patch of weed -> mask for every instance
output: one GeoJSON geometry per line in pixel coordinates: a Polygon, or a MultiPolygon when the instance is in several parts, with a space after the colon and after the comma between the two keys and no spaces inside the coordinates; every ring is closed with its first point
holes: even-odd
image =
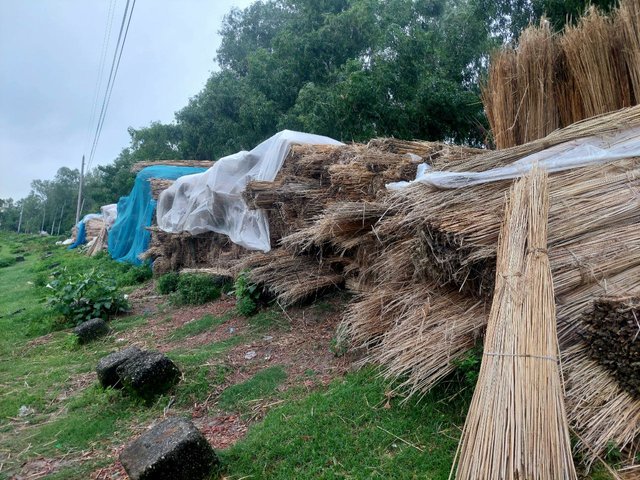
{"type": "Polygon", "coordinates": [[[212,301],[220,297],[221,293],[221,286],[215,277],[204,275],[189,274],[179,275],[177,288],[172,297],[173,302],[178,305],[198,305],[212,301]]]}

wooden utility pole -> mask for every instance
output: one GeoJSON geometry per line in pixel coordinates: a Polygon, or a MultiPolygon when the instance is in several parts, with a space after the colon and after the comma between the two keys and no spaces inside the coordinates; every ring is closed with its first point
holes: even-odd
{"type": "Polygon", "coordinates": [[[78,197],[76,216],[75,221],[75,225],[77,225],[79,221],[80,213],[81,212],[83,184],[84,174],[85,156],[83,155],[82,159],[82,163],[80,177],[78,197]]]}
{"type": "Polygon", "coordinates": [[[21,208],[19,219],[18,230],[17,228],[17,233],[20,233],[20,230],[23,216],[24,204],[24,199],[21,208]]]}

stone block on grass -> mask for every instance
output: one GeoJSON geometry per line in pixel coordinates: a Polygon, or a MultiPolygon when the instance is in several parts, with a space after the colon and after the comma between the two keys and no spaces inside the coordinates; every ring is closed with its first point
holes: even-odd
{"type": "Polygon", "coordinates": [[[130,478],[134,480],[199,480],[207,478],[212,474],[213,470],[219,467],[219,461],[214,451],[202,434],[188,419],[174,417],[163,421],[145,433],[126,447],[120,454],[120,460],[130,478]]]}
{"type": "Polygon", "coordinates": [[[85,344],[108,334],[110,330],[106,322],[100,318],[96,318],[83,322],[76,327],[75,326],[74,332],[80,344],[85,344]]]}
{"type": "Polygon", "coordinates": [[[180,371],[176,365],[165,355],[159,352],[152,352],[146,351],[132,357],[117,367],[116,372],[124,388],[131,391],[142,398],[149,399],[157,395],[164,393],[179,381],[180,377],[180,371]]]}
{"type": "Polygon", "coordinates": [[[121,388],[122,384],[117,373],[117,368],[124,363],[133,357],[142,353],[140,349],[136,347],[128,347],[128,348],[110,354],[100,360],[96,368],[97,375],[101,385],[105,388],[110,387],[117,388],[121,388]]]}

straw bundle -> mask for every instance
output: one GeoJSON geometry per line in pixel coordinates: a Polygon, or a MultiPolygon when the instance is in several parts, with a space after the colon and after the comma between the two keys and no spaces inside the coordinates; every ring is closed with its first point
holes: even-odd
{"type": "Polygon", "coordinates": [[[501,233],[495,292],[485,338],[484,355],[476,388],[462,434],[456,479],[577,479],[572,460],[567,421],[563,403],[563,391],[558,364],[558,348],[555,330],[555,311],[551,273],[546,253],[546,220],[548,209],[546,175],[537,170],[530,176],[515,183],[510,196],[501,233]]]}
{"type": "Polygon", "coordinates": [[[639,7],[634,0],[624,0],[608,16],[593,8],[574,26],[567,25],[561,35],[553,35],[546,20],[542,20],[540,26],[533,26],[522,31],[517,48],[507,47],[492,56],[487,81],[482,90],[482,97],[497,149],[506,148],[545,136],[559,127],[567,126],[580,120],[636,104],[640,99],[640,52],[639,7]]]}
{"type": "Polygon", "coordinates": [[[338,274],[329,265],[319,264],[310,257],[302,256],[295,256],[283,250],[278,250],[265,254],[255,254],[244,260],[236,269],[244,271],[244,267],[251,267],[248,273],[248,279],[252,282],[262,286],[276,297],[281,306],[286,307],[312,298],[325,290],[341,286],[344,280],[342,275],[338,274]]]}
{"type": "Polygon", "coordinates": [[[132,173],[137,173],[143,169],[150,166],[155,166],[159,165],[168,166],[197,167],[205,168],[209,168],[213,166],[214,162],[210,160],[152,160],[150,161],[142,161],[134,163],[130,169],[132,173]]]}
{"type": "Polygon", "coordinates": [[[615,297],[611,298],[601,298],[594,302],[592,309],[584,314],[581,319],[585,329],[580,333],[588,347],[588,351],[590,356],[611,371],[622,387],[640,399],[640,315],[639,309],[640,301],[638,297],[615,297]]]}

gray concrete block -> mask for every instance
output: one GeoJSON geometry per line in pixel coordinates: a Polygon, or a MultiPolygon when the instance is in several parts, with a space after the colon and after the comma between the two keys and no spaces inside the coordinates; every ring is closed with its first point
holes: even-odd
{"type": "Polygon", "coordinates": [[[128,347],[128,348],[110,354],[100,360],[96,368],[96,372],[101,385],[105,388],[110,387],[119,388],[123,387],[117,373],[117,368],[124,363],[133,357],[141,353],[140,349],[136,347],[128,347]]]}
{"type": "Polygon", "coordinates": [[[74,332],[77,337],[80,344],[84,344],[106,335],[108,334],[110,330],[106,322],[100,318],[95,318],[84,322],[75,327],[74,332]]]}
{"type": "Polygon", "coordinates": [[[202,434],[189,420],[177,416],[163,421],[157,425],[127,446],[120,454],[120,460],[130,478],[134,480],[201,480],[209,477],[215,468],[219,467],[219,461],[214,451],[202,434]]]}
{"type": "Polygon", "coordinates": [[[148,399],[154,396],[165,392],[179,381],[181,375],[177,366],[165,355],[159,352],[143,352],[132,357],[117,367],[116,371],[119,378],[125,388],[132,391],[140,397],[148,399]]]}

